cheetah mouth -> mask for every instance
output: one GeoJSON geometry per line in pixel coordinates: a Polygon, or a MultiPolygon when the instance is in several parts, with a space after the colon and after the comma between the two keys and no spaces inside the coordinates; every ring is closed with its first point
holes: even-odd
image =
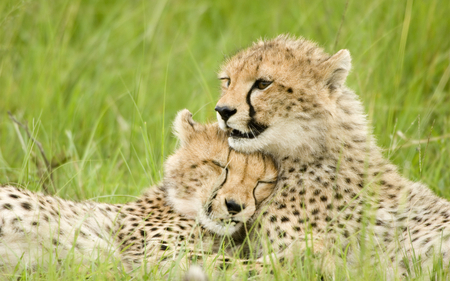
{"type": "Polygon", "coordinates": [[[250,132],[242,132],[236,129],[232,129],[230,135],[230,137],[234,138],[238,138],[253,139],[257,137],[263,133],[267,128],[267,126],[253,122],[249,124],[248,127],[250,130],[250,132]]]}
{"type": "Polygon", "coordinates": [[[210,216],[207,216],[200,219],[201,221],[202,227],[203,227],[215,233],[222,235],[232,235],[238,231],[243,227],[244,223],[240,221],[236,220],[232,218],[214,218],[210,216]]]}
{"type": "Polygon", "coordinates": [[[240,221],[232,219],[227,219],[229,220],[221,220],[216,222],[223,227],[223,228],[228,229],[229,233],[231,234],[235,232],[239,229],[244,225],[244,223],[240,221]]]}
{"type": "Polygon", "coordinates": [[[219,219],[219,220],[222,224],[229,225],[227,224],[234,225],[238,225],[236,224],[240,223],[240,221],[233,219],[219,219]]]}
{"type": "Polygon", "coordinates": [[[232,217],[228,217],[226,218],[214,218],[216,219],[209,218],[211,219],[216,222],[216,223],[221,225],[225,227],[228,226],[236,227],[240,227],[244,222],[237,218],[232,217]]]}

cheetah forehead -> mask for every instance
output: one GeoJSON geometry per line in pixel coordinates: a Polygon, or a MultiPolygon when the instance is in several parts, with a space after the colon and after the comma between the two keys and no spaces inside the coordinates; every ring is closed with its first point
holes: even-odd
{"type": "Polygon", "coordinates": [[[239,52],[231,58],[226,59],[219,72],[219,78],[227,77],[237,70],[262,70],[270,68],[277,69],[285,67],[304,67],[306,62],[310,69],[331,57],[314,42],[305,39],[301,37],[297,38],[287,35],[281,35],[273,39],[267,40],[260,39],[250,47],[239,52]]]}

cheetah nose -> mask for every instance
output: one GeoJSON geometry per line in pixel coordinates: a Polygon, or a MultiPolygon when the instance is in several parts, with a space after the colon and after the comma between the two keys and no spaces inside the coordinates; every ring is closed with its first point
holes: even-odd
{"type": "Polygon", "coordinates": [[[229,214],[233,214],[231,215],[237,214],[243,210],[244,208],[245,210],[245,204],[239,204],[235,201],[233,199],[227,200],[225,198],[225,203],[227,207],[229,214]]]}
{"type": "Polygon", "coordinates": [[[215,109],[221,116],[224,122],[227,122],[228,119],[238,111],[236,109],[232,109],[227,106],[216,106],[215,109]]]}

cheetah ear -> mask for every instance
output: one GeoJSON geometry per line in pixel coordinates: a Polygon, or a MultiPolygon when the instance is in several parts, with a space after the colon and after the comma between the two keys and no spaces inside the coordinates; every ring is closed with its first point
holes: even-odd
{"type": "Polygon", "coordinates": [[[192,113],[188,110],[187,109],[183,109],[177,113],[177,115],[173,124],[173,132],[175,136],[177,136],[181,143],[181,146],[185,146],[190,140],[193,133],[194,134],[196,130],[197,123],[194,121],[192,117],[192,113]]]}
{"type": "Polygon", "coordinates": [[[344,84],[348,74],[351,68],[351,58],[350,53],[347,49],[342,49],[328,59],[322,63],[322,73],[324,73],[324,82],[327,87],[331,89],[335,89],[340,87],[344,84]]]}

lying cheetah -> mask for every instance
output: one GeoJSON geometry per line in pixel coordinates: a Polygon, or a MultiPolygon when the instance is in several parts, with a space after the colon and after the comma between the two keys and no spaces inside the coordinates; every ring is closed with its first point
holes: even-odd
{"type": "Polygon", "coordinates": [[[336,255],[351,260],[359,257],[356,253],[359,247],[373,242],[373,250],[381,251],[393,268],[403,273],[415,266],[430,268],[434,258],[442,258],[444,265],[450,262],[450,203],[436,196],[424,184],[411,182],[398,173],[396,167],[383,157],[368,126],[362,106],[357,96],[344,84],[351,67],[350,51],[342,50],[331,56],[327,54],[313,42],[282,35],[272,40],[261,40],[227,60],[219,73],[222,95],[215,108],[221,128],[230,132],[229,145],[238,151],[247,153],[264,152],[274,157],[279,169],[277,186],[273,196],[260,209],[262,218],[258,225],[260,234],[267,236],[278,256],[288,258],[293,254],[302,254],[310,247],[316,255],[322,255],[323,271],[331,273],[340,260],[336,255]]]}
{"type": "Polygon", "coordinates": [[[216,226],[220,233],[238,237],[246,222],[255,212],[258,205],[271,194],[275,186],[277,172],[271,158],[257,154],[247,155],[235,152],[228,147],[226,135],[218,128],[217,124],[203,125],[194,122],[189,111],[185,110],[179,113],[174,123],[174,129],[182,145],[165,163],[165,176],[161,184],[146,191],[138,200],[125,204],[111,204],[91,202],[73,202],[9,186],[0,187],[0,264],[4,271],[15,267],[19,263],[24,267],[44,266],[51,262],[72,258],[80,262],[91,261],[98,259],[118,259],[129,272],[143,264],[154,265],[162,260],[170,261],[182,255],[183,251],[194,251],[201,247],[202,253],[215,252],[224,240],[202,227],[201,222],[216,226]],[[208,206],[213,215],[201,216],[200,225],[196,222],[199,206],[208,206]],[[253,174],[242,173],[249,164],[252,168],[253,174]],[[239,193],[234,192],[239,187],[239,193]]]}

